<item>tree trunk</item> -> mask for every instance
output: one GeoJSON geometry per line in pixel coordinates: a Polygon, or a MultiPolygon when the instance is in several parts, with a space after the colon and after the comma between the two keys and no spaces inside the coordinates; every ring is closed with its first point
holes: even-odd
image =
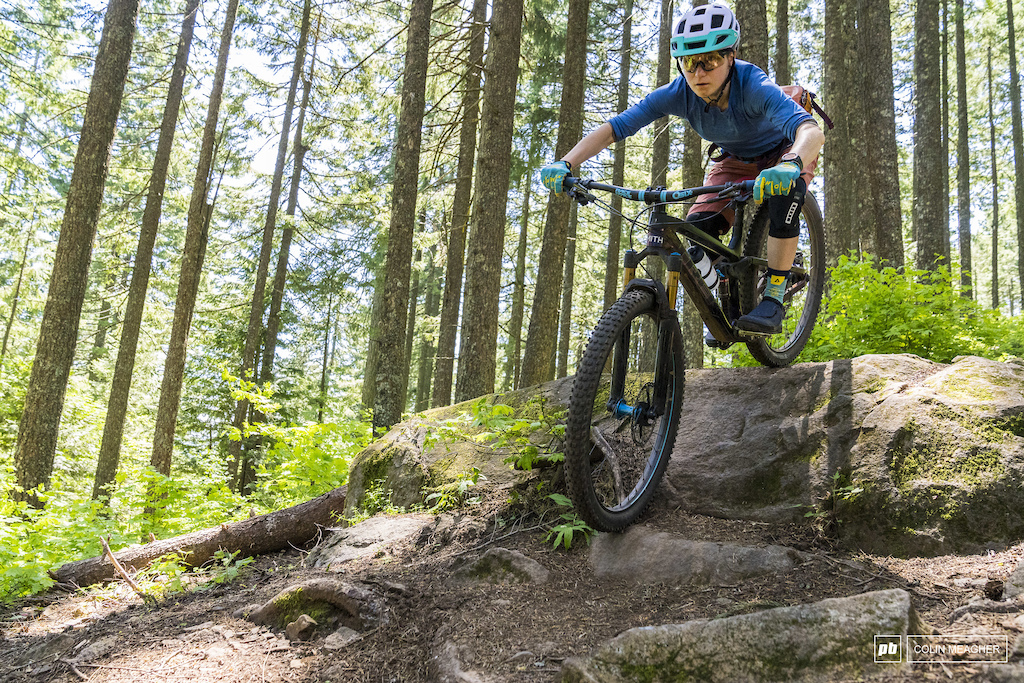
{"type": "Polygon", "coordinates": [[[0,371],[2,371],[2,365],[7,351],[10,334],[16,317],[22,283],[28,255],[35,229],[34,222],[34,218],[32,224],[28,231],[16,281],[14,292],[12,296],[11,311],[6,325],[2,343],[0,347],[0,371]]]}
{"type": "MultiPolygon", "coordinates": [[[[522,386],[529,386],[553,379],[551,363],[555,353],[558,322],[558,310],[563,272],[570,204],[571,200],[565,193],[550,195],[546,215],[543,239],[538,261],[538,268],[522,372],[522,386]]],[[[584,91],[586,82],[586,47],[590,0],[569,0],[565,58],[555,158],[560,160],[582,137],[584,91]]]]}
{"type": "MultiPolygon", "coordinates": [[[[178,553],[184,566],[198,567],[210,560],[220,549],[239,554],[243,559],[294,547],[301,547],[321,536],[323,529],[336,525],[336,516],[343,512],[347,488],[343,486],[297,506],[236,522],[230,522],[176,537],[124,549],[112,554],[125,569],[134,570],[145,568],[156,559],[171,553],[178,553]]],[[[117,578],[114,568],[107,558],[102,556],[67,563],[50,572],[50,576],[59,583],[85,586],[117,578]]]]}
{"type": "Polygon", "coordinates": [[[364,409],[368,411],[372,410],[376,396],[376,376],[379,363],[379,332],[383,290],[383,274],[378,274],[375,280],[371,308],[370,324],[368,331],[368,348],[365,365],[361,397],[361,402],[364,409]]]}
{"type": "MultiPolygon", "coordinates": [[[[276,226],[276,218],[279,206],[293,113],[298,86],[305,60],[305,49],[309,31],[310,1],[305,1],[299,39],[286,101],[274,172],[269,197],[247,328],[238,375],[243,380],[256,379],[250,376],[254,370],[265,307],[266,285],[276,226]]],[[[234,428],[241,431],[248,415],[249,403],[245,398],[237,402],[232,423],[234,428]]],[[[243,458],[243,440],[230,442],[231,464],[232,473],[245,471],[237,466],[243,458]]],[[[236,491],[242,491],[241,481],[244,477],[240,474],[232,481],[236,491]]]]}
{"type": "MultiPolygon", "coordinates": [[[[421,412],[429,408],[430,404],[431,375],[435,351],[434,334],[433,330],[426,330],[421,335],[416,393],[415,412],[421,412]]],[[[437,282],[438,270],[435,261],[435,250],[432,246],[428,254],[428,263],[426,278],[427,285],[426,290],[425,317],[432,322],[438,316],[440,295],[437,282]]]]}
{"type": "Polygon", "coordinates": [[[987,69],[988,99],[988,114],[990,129],[990,152],[992,199],[992,224],[991,253],[992,272],[991,297],[993,310],[998,310],[1000,305],[999,290],[999,211],[998,178],[996,150],[996,136],[993,109],[992,62],[992,49],[990,44],[988,51],[987,69]]]}
{"type": "Polygon", "coordinates": [[[515,102],[519,68],[523,5],[523,0],[494,0],[486,81],[484,86],[479,155],[476,167],[476,202],[466,268],[466,292],[461,338],[461,351],[455,398],[460,401],[494,392],[500,276],[510,175],[515,102]]]}
{"type": "Polygon", "coordinates": [[[116,254],[112,254],[113,258],[111,264],[106,270],[106,277],[104,285],[100,293],[101,300],[98,312],[96,331],[93,338],[93,344],[89,354],[88,378],[91,383],[98,383],[101,379],[95,365],[106,353],[107,335],[111,327],[117,326],[117,314],[111,305],[110,301],[117,283],[117,275],[114,265],[118,259],[116,254]]]}
{"type": "MultiPolygon", "coordinates": [[[[703,321],[691,298],[684,293],[681,321],[680,319],[684,348],[684,357],[687,368],[703,368],[704,361],[703,321]]],[[[683,134],[682,183],[684,187],[694,187],[703,184],[703,178],[701,137],[686,123],[683,134]]]]}
{"type": "Polygon", "coordinates": [[[777,0],[776,23],[775,81],[781,85],[791,84],[792,80],[790,68],[789,39],[789,5],[788,0],[777,0]]]}
{"type": "Polygon", "coordinates": [[[462,104],[463,120],[461,129],[458,168],[452,207],[452,221],[447,250],[445,282],[438,336],[438,349],[435,365],[432,407],[450,405],[454,370],[454,355],[459,319],[466,247],[466,237],[469,220],[479,110],[481,66],[483,58],[487,0],[474,0],[470,28],[469,65],[464,80],[464,90],[462,104]]]}
{"type": "Polygon", "coordinates": [[[917,256],[917,267],[926,270],[933,270],[944,261],[948,266],[949,238],[943,215],[948,213],[948,190],[934,177],[948,166],[946,159],[942,158],[942,119],[939,24],[939,0],[918,0],[916,18],[915,62],[916,102],[914,124],[914,209],[913,214],[918,243],[917,256]]]}
{"type": "MultiPolygon", "coordinates": [[[[603,310],[610,308],[619,295],[619,266],[621,255],[622,198],[617,195],[612,195],[612,210],[609,220],[608,241],[606,256],[606,267],[604,283],[603,310]]],[[[632,29],[633,0],[625,0],[623,25],[620,52],[620,63],[616,113],[622,113],[628,107],[632,49],[631,45],[632,29]]],[[[626,153],[625,140],[614,142],[613,171],[612,183],[619,186],[623,185],[626,153]]]]}
{"type": "Polygon", "coordinates": [[[528,236],[532,173],[534,169],[534,155],[535,145],[532,141],[527,165],[527,169],[522,181],[523,197],[519,236],[517,247],[512,304],[509,324],[506,366],[505,373],[505,388],[519,389],[521,376],[522,332],[524,316],[525,296],[526,255],[528,236]]]}
{"type": "Polygon", "coordinates": [[[961,295],[969,298],[973,296],[972,273],[970,212],[970,171],[968,113],[966,75],[967,67],[965,53],[964,0],[956,0],[956,47],[957,81],[958,135],[957,151],[958,171],[958,218],[961,277],[961,295]]]}
{"type": "Polygon", "coordinates": [[[14,460],[18,485],[23,490],[13,495],[34,505],[41,505],[32,490],[41,485],[48,486],[52,472],[61,413],[75,349],[87,285],[93,245],[102,204],[110,154],[134,42],[139,0],[111,0],[107,8],[102,36],[97,55],[51,276],[33,364],[21,419],[14,460]]]}
{"type": "MultiPolygon", "coordinates": [[[[408,394],[410,381],[412,357],[414,346],[417,309],[421,291],[420,284],[420,268],[415,264],[412,270],[412,279],[408,301],[407,324],[405,336],[405,345],[404,354],[405,358],[404,369],[404,377],[402,394],[405,398],[402,404],[403,412],[408,402],[408,394]]],[[[416,249],[414,264],[422,263],[422,249],[416,249]]],[[[420,220],[421,230],[426,219],[425,212],[421,212],[420,220]]]]}
{"type": "MultiPolygon", "coordinates": [[[[941,112],[941,144],[943,164],[938,170],[941,175],[941,183],[945,191],[946,204],[942,213],[943,229],[948,244],[950,231],[949,227],[949,195],[950,177],[949,130],[949,109],[950,91],[948,81],[948,0],[942,0],[941,12],[940,55],[940,67],[941,81],[940,90],[941,112]]],[[[952,271],[953,265],[949,259],[950,253],[947,247],[946,264],[952,271]]]]}
{"type": "MultiPolygon", "coordinates": [[[[1016,55],[1012,0],[1007,0],[1007,17],[1010,81],[1010,97],[1012,121],[1012,139],[1013,143],[1015,176],[1014,180],[1015,194],[1015,206],[1024,208],[1024,142],[1022,132],[1021,100],[1019,76],[1016,55]]],[[[1016,212],[1018,257],[1018,281],[1021,285],[1019,293],[1024,294],[1024,210],[1018,209],[1016,212]]]]}
{"type": "Polygon", "coordinates": [[[405,355],[407,314],[410,286],[414,225],[415,227],[422,125],[424,113],[431,17],[433,0],[413,0],[408,27],[401,109],[395,140],[395,164],[391,214],[384,271],[378,346],[379,356],[377,368],[373,423],[375,434],[385,431],[400,420],[405,403],[409,369],[405,355]]]}
{"type": "MultiPolygon", "coordinates": [[[[280,316],[287,279],[288,265],[294,229],[294,221],[289,221],[282,235],[272,289],[270,309],[267,320],[266,336],[260,374],[261,382],[273,381],[274,376],[273,369],[280,324],[280,316]]],[[[306,110],[308,106],[315,64],[316,50],[316,43],[314,43],[308,77],[304,80],[302,97],[299,110],[293,144],[293,168],[286,210],[287,217],[295,218],[304,157],[307,150],[302,141],[306,110]]],[[[308,37],[304,34],[300,34],[299,44],[296,54],[296,62],[304,62],[304,55],[308,37]]],[[[308,15],[310,8],[310,0],[306,0],[304,17],[308,15]]],[[[308,31],[309,22],[304,20],[303,29],[308,31]]]]}
{"type": "Polygon", "coordinates": [[[327,396],[328,376],[330,355],[331,323],[331,318],[333,307],[333,291],[328,292],[327,315],[325,326],[321,374],[319,389],[319,395],[317,417],[317,423],[323,423],[327,396]]]}
{"type": "Polygon", "coordinates": [[[188,212],[187,225],[170,339],[165,362],[158,407],[151,465],[158,472],[169,476],[186,356],[187,341],[196,301],[205,253],[211,209],[207,203],[208,189],[215,148],[217,128],[238,1],[229,0],[221,36],[217,65],[206,118],[196,174],[188,212]]]}
{"type": "Polygon", "coordinates": [[[741,28],[739,45],[737,51],[739,58],[755,64],[767,73],[768,69],[768,52],[767,12],[765,0],[737,0],[735,7],[735,14],[741,28]]]}
{"type": "Polygon", "coordinates": [[[128,403],[152,263],[152,258],[160,221],[164,193],[177,121],[180,109],[199,0],[187,0],[178,44],[162,118],[160,133],[146,200],[121,332],[120,341],[108,400],[106,417],[97,462],[92,497],[97,500],[115,480],[118,468],[128,403]]]}
{"type": "MultiPolygon", "coordinates": [[[[670,117],[664,117],[654,122],[654,139],[652,152],[651,185],[657,187],[667,185],[667,178],[670,146],[671,142],[670,127],[671,121],[670,117]]],[[[672,60],[669,47],[672,30],[672,0],[662,0],[659,30],[659,37],[658,60],[656,71],[656,88],[669,83],[671,76],[672,60]]]]}
{"type": "Polygon", "coordinates": [[[831,0],[825,4],[825,38],[823,62],[823,90],[825,107],[835,123],[835,128],[829,133],[826,153],[823,155],[824,205],[829,207],[824,213],[824,227],[829,248],[826,252],[826,262],[829,267],[835,266],[840,256],[857,247],[858,241],[855,237],[854,224],[860,204],[855,172],[853,167],[858,161],[858,152],[854,142],[857,138],[856,89],[851,85],[857,82],[861,66],[858,62],[857,37],[848,27],[856,25],[857,0],[831,0]]]}
{"type": "Polygon", "coordinates": [[[575,254],[576,254],[577,212],[578,205],[574,203],[571,209],[567,239],[560,311],[560,326],[556,378],[566,377],[568,373],[568,359],[569,339],[571,324],[572,297],[574,282],[575,254]]]}
{"type": "MultiPolygon", "coordinates": [[[[876,55],[879,61],[870,69],[857,69],[861,83],[859,100],[866,114],[859,119],[870,124],[860,126],[863,152],[866,156],[864,177],[868,187],[864,194],[862,220],[858,222],[860,232],[872,233],[879,265],[904,266],[902,215],[900,194],[892,63],[892,45],[889,0],[858,0],[859,47],[861,55],[876,55]]],[[[849,144],[829,135],[830,156],[834,143],[849,144]]],[[[829,242],[829,252],[834,248],[829,242]]]]}

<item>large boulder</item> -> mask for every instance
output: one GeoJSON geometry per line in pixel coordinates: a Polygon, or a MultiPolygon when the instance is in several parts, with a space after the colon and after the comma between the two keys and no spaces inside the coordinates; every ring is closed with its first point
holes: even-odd
{"type": "Polygon", "coordinates": [[[562,668],[562,683],[620,683],[672,681],[747,682],[858,680],[867,675],[900,670],[907,664],[875,663],[875,635],[901,636],[901,642],[906,642],[906,634],[927,632],[912,608],[909,594],[901,590],[887,590],[719,619],[629,629],[585,657],[567,659],[562,668]]]}
{"type": "MultiPolygon", "coordinates": [[[[1024,539],[1024,365],[965,356],[946,366],[906,354],[863,356],[852,360],[799,364],[786,368],[737,368],[688,371],[684,404],[675,448],[659,493],[672,505],[698,514],[768,522],[801,522],[809,515],[835,524],[845,543],[870,551],[903,555],[970,551],[1024,539]]],[[[424,502],[427,492],[452,484],[476,467],[491,485],[508,485],[521,478],[503,461],[511,450],[479,436],[492,430],[473,415],[481,412],[481,399],[421,414],[397,426],[353,460],[345,512],[352,517],[372,499],[385,495],[396,508],[424,502]]],[[[515,417],[529,420],[567,408],[572,377],[501,396],[486,397],[484,407],[498,402],[512,405],[515,417]]],[[[542,429],[529,438],[541,447],[552,435],[542,429]]]]}
{"type": "Polygon", "coordinates": [[[871,355],[821,364],[799,364],[786,369],[720,369],[688,372],[683,418],[664,488],[674,503],[694,512],[729,518],[777,522],[798,521],[809,513],[833,519],[846,544],[882,554],[936,554],[1009,543],[1024,537],[1024,489],[1020,486],[1024,461],[1024,367],[970,356],[946,366],[909,355],[871,355]]]}
{"type": "Polygon", "coordinates": [[[859,435],[850,455],[850,482],[866,490],[838,507],[841,535],[846,543],[873,551],[902,555],[971,552],[1006,545],[1024,536],[1024,367],[1015,363],[1002,363],[975,357],[963,358],[891,393],[860,421],[859,435]]]}
{"type": "MultiPolygon", "coordinates": [[[[392,507],[405,508],[424,503],[429,494],[468,476],[475,466],[480,472],[479,482],[492,486],[508,485],[522,478],[504,460],[514,451],[515,445],[495,446],[495,439],[481,438],[494,430],[481,415],[489,412],[497,402],[512,407],[513,411],[507,418],[535,420],[545,414],[564,412],[567,406],[573,378],[569,377],[539,386],[503,395],[492,395],[421,413],[397,425],[358,454],[351,463],[345,510],[345,516],[350,518],[375,505],[375,499],[383,497],[392,507]]],[[[530,441],[542,447],[553,437],[548,433],[539,432],[528,436],[530,441]]]]}

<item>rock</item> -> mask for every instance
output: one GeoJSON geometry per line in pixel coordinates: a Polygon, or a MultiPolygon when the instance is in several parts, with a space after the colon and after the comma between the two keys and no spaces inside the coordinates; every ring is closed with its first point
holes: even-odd
{"type": "Polygon", "coordinates": [[[232,612],[232,617],[238,619],[248,619],[250,615],[261,607],[261,604],[257,603],[253,603],[237,609],[232,612]]]}
{"type": "MultiPolygon", "coordinates": [[[[947,366],[907,354],[876,355],[780,368],[726,368],[687,371],[687,388],[676,445],[658,494],[668,505],[699,514],[776,523],[807,523],[806,513],[815,512],[847,546],[885,555],[972,553],[1017,542],[1024,537],[1024,364],[962,356],[947,366]]],[[[462,417],[455,431],[467,433],[463,442],[432,443],[428,433],[439,434],[449,420],[466,414],[477,401],[427,412],[397,426],[353,461],[346,511],[350,516],[363,506],[366,489],[380,489],[397,506],[421,501],[427,480],[431,487],[453,481],[476,466],[489,478],[487,484],[507,485],[530,474],[513,472],[501,462],[505,454],[471,438],[477,429],[462,417]]],[[[516,417],[529,415],[531,397],[547,399],[546,411],[566,408],[572,377],[501,396],[499,400],[515,405],[516,417]]]]}
{"type": "Polygon", "coordinates": [[[487,523],[483,520],[468,515],[448,513],[441,513],[431,526],[423,529],[417,541],[417,545],[445,546],[453,543],[470,543],[484,534],[487,528],[487,523]]]}
{"type": "Polygon", "coordinates": [[[845,544],[872,552],[900,555],[972,552],[1024,538],[1024,406],[1024,366],[967,356],[948,366],[905,354],[864,356],[851,360],[802,364],[782,369],[746,368],[688,371],[683,417],[663,488],[671,503],[700,514],[772,522],[795,522],[827,500],[845,544]],[[777,401],[764,401],[765,396],[783,397],[777,401]]]}
{"type": "Polygon", "coordinates": [[[1020,595],[1024,594],[1024,563],[1021,563],[1006,581],[1003,588],[1003,599],[1008,600],[1013,599],[1020,595]]]}
{"type": "Polygon", "coordinates": [[[325,638],[323,645],[325,650],[334,651],[342,649],[352,642],[360,638],[360,633],[352,629],[346,627],[342,627],[325,638]]]}
{"type": "Polygon", "coordinates": [[[840,535],[845,544],[873,552],[900,555],[933,555],[957,552],[976,552],[1014,542],[1024,536],[1024,374],[1022,366],[967,356],[926,376],[879,402],[861,422],[860,434],[850,453],[850,481],[865,491],[839,507],[840,535]]]}
{"type": "Polygon", "coordinates": [[[75,655],[74,660],[78,663],[83,663],[90,662],[103,657],[113,651],[118,644],[119,640],[118,636],[108,636],[93,643],[90,643],[75,655]]]}
{"type": "Polygon", "coordinates": [[[911,605],[909,594],[901,590],[887,590],[714,620],[698,620],[680,624],[635,628],[624,632],[585,657],[567,659],[562,666],[562,682],[612,683],[646,680],[744,681],[751,683],[774,681],[826,681],[859,679],[879,672],[893,673],[904,669],[906,664],[874,663],[873,641],[875,635],[915,633],[925,631],[911,605]]]}
{"type": "Polygon", "coordinates": [[[226,658],[232,654],[232,651],[230,647],[218,644],[212,646],[205,652],[208,659],[216,660],[220,661],[226,658]]]}
{"type": "Polygon", "coordinates": [[[440,647],[436,649],[432,661],[437,673],[436,680],[440,683],[489,683],[495,679],[473,670],[464,669],[463,659],[467,657],[467,649],[450,641],[446,641],[440,647]]]}
{"type": "Polygon", "coordinates": [[[60,657],[66,656],[77,645],[78,639],[69,634],[63,633],[57,635],[43,643],[30,648],[20,659],[20,663],[38,661],[55,656],[60,657]]]}
{"type": "Polygon", "coordinates": [[[461,582],[498,584],[503,583],[527,583],[544,584],[549,578],[550,572],[539,563],[516,551],[503,548],[491,548],[481,556],[456,569],[452,576],[452,580],[461,582]]]}
{"type": "Polygon", "coordinates": [[[380,598],[373,592],[364,587],[328,578],[308,580],[288,587],[249,615],[249,619],[257,624],[281,628],[305,615],[313,619],[320,624],[338,623],[359,629],[379,623],[382,614],[380,598]]]}
{"type": "Polygon", "coordinates": [[[285,634],[289,641],[309,640],[318,623],[306,614],[301,614],[296,620],[287,624],[285,630],[285,634]]]}
{"type": "Polygon", "coordinates": [[[433,522],[433,518],[425,515],[405,515],[396,517],[373,517],[353,526],[345,528],[332,528],[327,539],[313,550],[306,560],[312,567],[337,571],[343,563],[361,557],[374,555],[392,544],[417,536],[433,522]]]}
{"type": "Polygon", "coordinates": [[[591,546],[589,555],[590,563],[598,577],[611,577],[629,579],[645,584],[668,583],[679,585],[698,585],[729,584],[751,577],[792,570],[800,560],[800,553],[792,549],[774,545],[761,548],[722,543],[690,541],[674,534],[654,531],[644,525],[632,527],[622,534],[601,533],[597,535],[591,546]]]}
{"type": "MultiPolygon", "coordinates": [[[[451,406],[429,410],[393,427],[385,436],[371,444],[354,458],[351,463],[344,516],[353,517],[366,506],[367,490],[378,489],[389,498],[392,506],[405,507],[424,502],[424,489],[428,483],[435,488],[457,480],[477,467],[483,476],[479,485],[497,486],[506,485],[528,475],[513,472],[503,461],[509,452],[507,448],[495,448],[488,442],[477,442],[471,437],[487,430],[481,426],[472,426],[471,420],[461,419],[457,425],[457,431],[465,433],[468,438],[446,441],[439,438],[447,421],[471,416],[473,409],[480,399],[475,399],[451,406]]],[[[566,407],[573,378],[569,377],[535,387],[510,393],[501,397],[501,402],[516,407],[516,417],[536,416],[540,399],[557,408],[566,407]]],[[[536,441],[548,440],[551,436],[537,434],[536,441]]]]}

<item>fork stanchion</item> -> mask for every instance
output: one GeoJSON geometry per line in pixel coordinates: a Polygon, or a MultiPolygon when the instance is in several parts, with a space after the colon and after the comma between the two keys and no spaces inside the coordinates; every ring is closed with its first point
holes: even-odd
{"type": "Polygon", "coordinates": [[[678,252],[674,252],[668,257],[667,280],[667,291],[669,308],[674,311],[676,310],[676,304],[680,273],[682,266],[682,260],[681,256],[678,252]]]}
{"type": "Polygon", "coordinates": [[[635,277],[636,269],[639,262],[638,253],[634,250],[630,249],[625,252],[624,256],[623,279],[623,291],[626,287],[635,277]]]}

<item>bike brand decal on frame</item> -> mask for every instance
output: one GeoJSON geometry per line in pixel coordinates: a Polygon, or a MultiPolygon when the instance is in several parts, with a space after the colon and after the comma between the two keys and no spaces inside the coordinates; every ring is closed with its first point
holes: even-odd
{"type": "Polygon", "coordinates": [[[629,198],[631,197],[631,193],[627,190],[621,189],[617,189],[615,192],[617,195],[625,198],[629,198]]]}

